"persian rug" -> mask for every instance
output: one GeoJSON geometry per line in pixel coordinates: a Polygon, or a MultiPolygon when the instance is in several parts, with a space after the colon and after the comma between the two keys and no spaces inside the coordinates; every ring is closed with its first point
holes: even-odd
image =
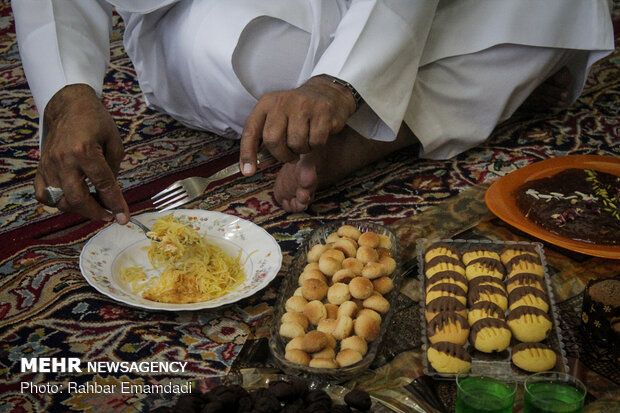
{"type": "MultiPolygon", "coordinates": [[[[178,313],[140,310],[121,305],[91,289],[80,273],[78,258],[83,244],[106,224],[87,220],[37,204],[31,188],[39,153],[36,131],[38,118],[20,62],[10,4],[4,0],[0,4],[0,394],[0,412],[32,411],[43,412],[69,411],[100,412],[144,411],[166,402],[165,395],[158,399],[142,393],[123,394],[43,393],[21,392],[20,384],[26,382],[38,385],[66,383],[69,379],[80,384],[134,384],[179,383],[227,374],[248,339],[264,335],[271,320],[271,307],[277,294],[281,276],[258,294],[229,307],[215,310],[178,313]],[[85,361],[187,361],[186,372],[170,374],[98,374],[21,373],[20,359],[36,357],[75,357],[85,361]]],[[[414,148],[401,151],[376,164],[357,172],[330,189],[321,192],[307,213],[287,214],[275,204],[272,185],[278,169],[277,165],[249,179],[238,176],[216,183],[198,200],[187,206],[224,212],[247,219],[266,229],[279,242],[284,254],[283,272],[303,238],[319,225],[345,219],[366,220],[394,226],[423,217],[426,211],[476,185],[487,183],[518,168],[546,158],[574,154],[620,155],[619,124],[620,54],[618,50],[592,68],[582,97],[566,111],[539,113],[520,112],[498,127],[488,142],[447,161],[418,160],[414,148]]],[[[134,214],[152,209],[149,197],[180,177],[211,174],[237,159],[238,144],[211,134],[189,130],[168,117],[145,107],[134,70],[122,47],[122,22],[116,18],[111,46],[111,64],[105,78],[104,99],[122,134],[126,152],[119,179],[134,214]]],[[[620,42],[620,6],[613,11],[617,46],[620,42]]]]}

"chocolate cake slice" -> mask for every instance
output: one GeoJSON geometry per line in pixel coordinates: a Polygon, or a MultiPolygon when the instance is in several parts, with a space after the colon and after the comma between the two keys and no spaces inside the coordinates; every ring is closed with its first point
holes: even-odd
{"type": "Polygon", "coordinates": [[[514,194],[518,208],[531,221],[552,233],[575,240],[591,243],[607,245],[620,245],[620,177],[612,174],[590,169],[581,169],[571,168],[549,177],[528,182],[519,187],[514,194]]]}

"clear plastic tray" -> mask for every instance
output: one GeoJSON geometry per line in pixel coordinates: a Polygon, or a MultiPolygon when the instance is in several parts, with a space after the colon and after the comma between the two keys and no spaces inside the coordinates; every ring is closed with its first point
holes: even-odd
{"type": "MultiPolygon", "coordinates": [[[[544,287],[548,296],[550,309],[549,313],[553,325],[549,336],[542,342],[555,351],[557,358],[556,364],[553,371],[568,372],[568,366],[559,323],[559,317],[550,283],[545,256],[541,243],[506,241],[474,240],[455,239],[429,239],[423,238],[417,240],[417,253],[421,294],[420,305],[422,330],[422,341],[424,373],[435,378],[454,379],[457,374],[440,373],[434,370],[428,361],[427,350],[430,345],[426,335],[427,324],[425,314],[425,291],[426,277],[424,273],[424,254],[427,248],[437,242],[447,242],[458,248],[461,253],[471,246],[478,244],[499,253],[504,248],[508,246],[525,246],[534,247],[538,253],[544,269],[544,287]]],[[[510,374],[514,376],[517,381],[524,381],[526,377],[532,374],[516,367],[511,361],[511,353],[512,347],[519,342],[513,338],[508,349],[498,353],[484,353],[476,350],[467,342],[464,347],[470,354],[472,358],[471,371],[499,375],[510,374]]]]}
{"type": "Polygon", "coordinates": [[[399,240],[393,232],[383,225],[368,222],[346,221],[338,222],[324,225],[314,230],[302,244],[295,255],[281,286],[275,308],[269,343],[270,351],[279,367],[287,374],[308,377],[316,380],[342,382],[351,378],[363,370],[367,369],[376,356],[382,339],[387,329],[393,315],[396,300],[402,279],[401,256],[399,240]],[[285,307],[286,300],[293,295],[298,286],[298,278],[307,263],[306,259],[307,253],[311,247],[318,243],[325,243],[328,235],[337,231],[341,225],[351,225],[363,232],[370,231],[388,236],[391,241],[392,246],[391,250],[392,256],[396,262],[396,268],[391,275],[394,287],[385,297],[390,303],[390,308],[383,318],[379,335],[377,339],[369,343],[367,353],[361,361],[351,366],[331,369],[308,367],[293,363],[284,358],[286,341],[279,336],[280,317],[286,312],[285,307]]]}

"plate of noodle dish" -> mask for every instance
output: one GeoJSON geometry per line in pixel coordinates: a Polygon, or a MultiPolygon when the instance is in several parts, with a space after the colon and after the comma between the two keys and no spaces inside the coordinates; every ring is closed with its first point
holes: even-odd
{"type": "Polygon", "coordinates": [[[280,269],[282,261],[281,249],[276,241],[267,231],[253,223],[238,217],[214,211],[179,209],[165,213],[153,212],[136,215],[136,219],[151,229],[147,237],[141,229],[130,223],[126,225],[113,224],[100,231],[85,244],[80,255],[80,269],[87,282],[100,292],[117,301],[133,306],[147,309],[176,311],[214,308],[233,303],[250,296],[267,286],[275,277],[280,269]]]}

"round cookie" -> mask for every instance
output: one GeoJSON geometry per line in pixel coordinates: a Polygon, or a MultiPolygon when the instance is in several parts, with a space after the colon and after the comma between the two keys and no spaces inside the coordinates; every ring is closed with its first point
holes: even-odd
{"type": "Polygon", "coordinates": [[[426,292],[435,285],[443,283],[448,283],[457,285],[467,292],[468,288],[468,282],[467,278],[463,275],[455,271],[443,271],[435,274],[426,281],[426,292]]]}
{"type": "Polygon", "coordinates": [[[391,278],[387,276],[383,276],[383,277],[376,279],[373,280],[372,283],[375,291],[379,292],[380,294],[384,295],[388,294],[392,290],[394,286],[393,282],[391,278]]]}
{"type": "Polygon", "coordinates": [[[374,290],[373,283],[368,278],[362,277],[355,277],[348,283],[349,291],[350,295],[355,298],[363,300],[371,296],[374,290]]]}
{"type": "Polygon", "coordinates": [[[357,240],[361,234],[361,231],[357,228],[351,225],[343,225],[338,228],[337,233],[340,237],[345,237],[350,238],[354,240],[357,240]]]}
{"type": "Polygon", "coordinates": [[[467,317],[467,310],[465,304],[453,297],[439,297],[434,299],[427,304],[425,310],[425,315],[427,322],[430,322],[434,317],[443,312],[454,312],[464,317],[467,317]]]}
{"type": "Polygon", "coordinates": [[[308,366],[310,362],[311,358],[305,351],[296,349],[292,349],[285,352],[285,359],[293,363],[308,366]]]}
{"type": "Polygon", "coordinates": [[[372,248],[376,248],[379,246],[379,242],[380,242],[378,234],[377,234],[373,232],[369,231],[367,232],[363,232],[359,237],[357,241],[358,245],[361,246],[367,246],[372,248]]]}
{"type": "Polygon", "coordinates": [[[356,258],[352,257],[350,258],[345,258],[342,263],[342,269],[349,270],[355,274],[357,276],[361,275],[365,264],[356,258]]]}
{"type": "Polygon", "coordinates": [[[328,287],[326,283],[318,279],[308,279],[303,283],[301,292],[303,297],[308,301],[317,300],[321,300],[327,295],[328,287]]]}
{"type": "Polygon", "coordinates": [[[471,366],[472,360],[470,354],[461,346],[448,342],[439,342],[431,345],[427,351],[427,358],[433,369],[440,373],[457,373],[468,370],[471,366]]]}
{"type": "Polygon", "coordinates": [[[512,246],[508,246],[502,249],[500,253],[500,258],[501,262],[505,265],[513,258],[519,255],[528,254],[538,257],[538,254],[534,246],[524,245],[516,245],[512,246]]]}
{"type": "MultiPolygon", "coordinates": [[[[357,276],[352,270],[344,268],[343,268],[334,273],[334,274],[331,279],[332,283],[341,283],[348,284],[351,280],[357,276]]],[[[361,275],[361,271],[360,269],[360,273],[361,275]]]]}
{"type": "Polygon", "coordinates": [[[428,279],[440,271],[455,271],[465,276],[465,266],[458,259],[446,256],[439,256],[434,258],[427,263],[425,267],[425,274],[428,279]]]}
{"type": "Polygon", "coordinates": [[[520,343],[512,347],[512,362],[521,369],[532,373],[550,370],[556,365],[557,357],[556,353],[546,345],[541,343],[527,343],[520,343]]]}
{"type": "Polygon", "coordinates": [[[380,294],[375,294],[377,295],[372,295],[363,301],[363,307],[373,310],[381,314],[384,314],[389,311],[390,305],[389,301],[380,294]]]}
{"type": "Polygon", "coordinates": [[[359,336],[354,335],[345,338],[341,341],[340,346],[341,350],[347,349],[351,349],[359,352],[363,357],[367,353],[368,349],[368,344],[367,346],[366,340],[359,336]]]}
{"type": "Polygon", "coordinates": [[[480,276],[492,276],[502,280],[506,273],[504,266],[497,260],[490,258],[479,258],[472,261],[466,266],[466,274],[467,279],[471,281],[473,279],[480,276]]]}
{"type": "Polygon", "coordinates": [[[480,276],[473,279],[469,282],[469,288],[473,288],[480,285],[491,285],[501,289],[505,292],[506,290],[503,281],[498,278],[491,276],[480,276]]]}
{"type": "Polygon", "coordinates": [[[509,307],[511,311],[521,306],[530,306],[538,308],[545,312],[548,312],[549,308],[547,295],[543,292],[533,287],[519,287],[514,289],[513,289],[508,298],[509,303],[509,307]]]}
{"type": "Polygon", "coordinates": [[[354,321],[354,334],[363,338],[368,341],[373,341],[379,336],[381,328],[381,318],[377,319],[372,316],[364,314],[362,315],[360,310],[360,313],[354,321]]]}
{"type": "Polygon", "coordinates": [[[524,273],[528,273],[535,274],[541,277],[545,276],[544,275],[544,270],[541,262],[539,257],[528,254],[523,254],[515,257],[511,259],[506,263],[507,275],[508,279],[518,274],[524,273]]]}
{"type": "Polygon", "coordinates": [[[526,273],[522,273],[514,276],[510,278],[505,281],[505,285],[508,293],[511,293],[515,288],[522,287],[531,287],[536,288],[544,292],[545,290],[543,286],[543,278],[535,274],[526,273]]]}
{"type": "Polygon", "coordinates": [[[469,339],[471,344],[478,350],[487,353],[500,352],[508,348],[512,336],[511,331],[505,321],[495,318],[487,318],[476,321],[473,325],[472,324],[469,339]]]}
{"type": "Polygon", "coordinates": [[[461,345],[465,344],[469,335],[469,325],[466,318],[454,312],[443,312],[432,319],[427,326],[427,337],[431,343],[435,343],[445,341],[461,345]]]}
{"type": "Polygon", "coordinates": [[[327,298],[328,302],[337,305],[339,305],[346,301],[348,301],[351,297],[348,285],[343,283],[336,283],[329,287],[327,294],[327,298]]]}
{"type": "Polygon", "coordinates": [[[545,312],[536,307],[520,306],[511,311],[506,320],[508,325],[516,339],[522,342],[538,342],[544,340],[548,335],[552,327],[552,321],[550,316],[545,312]]]}
{"type": "Polygon", "coordinates": [[[439,297],[454,297],[465,305],[467,301],[465,291],[457,285],[453,284],[445,283],[441,283],[443,284],[438,284],[429,289],[430,290],[426,293],[425,302],[427,304],[439,297]]]}
{"type": "Polygon", "coordinates": [[[309,324],[309,322],[306,316],[301,313],[295,312],[286,312],[286,313],[282,315],[281,320],[282,323],[289,322],[294,322],[300,325],[304,328],[304,330],[308,328],[309,324]]]}
{"type": "Polygon", "coordinates": [[[295,322],[283,322],[280,326],[279,332],[280,336],[292,339],[298,337],[303,337],[305,334],[305,329],[299,324],[295,322]]]}
{"type": "Polygon", "coordinates": [[[500,257],[498,253],[494,251],[488,249],[483,246],[475,245],[470,247],[463,253],[461,258],[463,263],[467,265],[472,261],[477,259],[484,258],[494,259],[500,262],[500,257]]]}
{"type": "Polygon", "coordinates": [[[363,356],[355,350],[351,349],[343,349],[336,355],[336,360],[340,366],[340,367],[344,367],[352,365],[362,360],[363,356]]]}
{"type": "Polygon", "coordinates": [[[316,358],[312,357],[308,365],[309,367],[318,368],[326,368],[335,369],[339,367],[339,365],[337,361],[332,359],[326,358],[316,358]]]}
{"type": "Polygon", "coordinates": [[[460,261],[460,253],[457,247],[453,244],[449,243],[444,243],[440,242],[432,245],[426,250],[424,258],[426,263],[430,262],[433,258],[443,256],[454,258],[460,261]]]}
{"type": "Polygon", "coordinates": [[[506,310],[508,306],[508,299],[506,293],[501,289],[497,287],[490,285],[480,285],[469,290],[468,298],[469,306],[471,307],[477,303],[481,301],[488,301],[493,303],[499,306],[502,310],[506,310]]]}
{"type": "Polygon", "coordinates": [[[320,321],[327,318],[327,310],[322,302],[318,300],[313,300],[305,305],[303,312],[304,315],[308,318],[309,322],[313,325],[318,325],[320,321]]]}
{"type": "Polygon", "coordinates": [[[470,326],[481,319],[488,318],[496,318],[505,321],[505,311],[501,309],[498,305],[492,302],[486,301],[480,301],[470,307],[467,315],[470,326]]]}

